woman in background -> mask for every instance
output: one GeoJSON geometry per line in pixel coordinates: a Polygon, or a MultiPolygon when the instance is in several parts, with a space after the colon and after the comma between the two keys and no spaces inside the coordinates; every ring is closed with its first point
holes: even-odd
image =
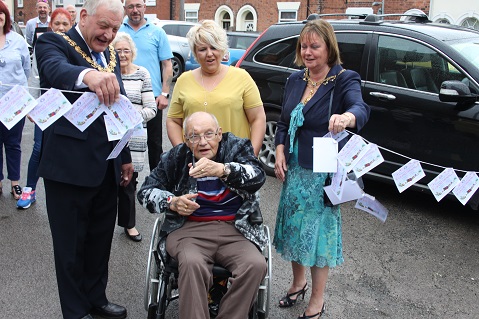
{"type": "MultiPolygon", "coordinates": [[[[36,186],[39,178],[37,173],[40,157],[42,135],[42,131],[35,123],[34,132],[34,143],[30,159],[28,164],[27,179],[27,183],[23,190],[21,198],[17,202],[17,208],[28,209],[36,200],[36,186]]],[[[58,8],[53,11],[48,28],[55,32],[67,32],[72,26],[70,13],[62,8],[58,8]]],[[[33,57],[31,75],[28,80],[29,86],[30,87],[29,91],[32,96],[37,99],[40,95],[40,82],[38,72],[36,56],[34,52],[33,57]]]]}
{"type": "Polygon", "coordinates": [[[152,88],[150,73],[143,67],[131,63],[136,58],[137,50],[132,38],[126,33],[122,32],[118,32],[112,44],[119,55],[119,59],[124,87],[128,98],[136,109],[143,116],[143,122],[136,130],[129,143],[134,169],[132,180],[126,187],[119,187],[118,196],[118,225],[124,228],[127,237],[133,241],[138,242],[142,240],[142,236],[135,227],[136,223],[135,196],[138,173],[143,170],[147,146],[147,139],[146,122],[155,117],[157,109],[152,88]]]}
{"type": "MultiPolygon", "coordinates": [[[[9,10],[4,2],[0,0],[0,77],[1,81],[0,90],[0,99],[15,85],[28,86],[27,80],[30,73],[30,57],[28,48],[26,42],[22,36],[12,30],[12,22],[9,10]]],[[[3,123],[0,123],[0,193],[4,192],[2,182],[4,178],[3,171],[3,148],[5,149],[6,165],[8,174],[7,178],[11,181],[11,193],[16,201],[22,194],[22,189],[19,184],[21,160],[21,140],[25,119],[23,118],[9,130],[5,127],[3,123]]]]}

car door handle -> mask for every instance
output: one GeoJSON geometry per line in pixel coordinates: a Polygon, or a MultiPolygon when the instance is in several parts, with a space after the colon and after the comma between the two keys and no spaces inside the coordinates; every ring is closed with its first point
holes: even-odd
{"type": "Polygon", "coordinates": [[[379,92],[370,92],[370,95],[375,97],[390,100],[394,100],[397,98],[394,95],[390,94],[383,93],[379,92]]]}

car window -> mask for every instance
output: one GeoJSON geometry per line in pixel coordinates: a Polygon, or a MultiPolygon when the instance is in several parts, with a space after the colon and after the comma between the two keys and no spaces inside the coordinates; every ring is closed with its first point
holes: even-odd
{"type": "Polygon", "coordinates": [[[366,34],[356,33],[336,33],[340,54],[341,59],[343,63],[344,68],[353,70],[360,73],[360,68],[367,36],[366,34]]]}
{"type": "Polygon", "coordinates": [[[229,48],[234,49],[240,49],[245,50],[253,43],[256,38],[254,37],[248,36],[228,35],[229,48]]]}
{"type": "Polygon", "coordinates": [[[381,83],[397,86],[433,93],[439,93],[439,89],[442,82],[448,80],[461,80],[467,78],[442,56],[438,52],[427,46],[412,40],[388,36],[379,36],[375,69],[375,81],[381,83]]]}
{"type": "Polygon", "coordinates": [[[185,37],[186,37],[186,35],[190,29],[191,29],[192,25],[179,25],[178,28],[178,36],[185,37]]]}
{"type": "Polygon", "coordinates": [[[290,68],[294,68],[299,69],[299,67],[294,64],[295,54],[295,50],[298,37],[292,37],[292,38],[281,40],[270,45],[257,52],[254,58],[256,62],[285,67],[290,68]]]}
{"type": "Polygon", "coordinates": [[[178,27],[177,25],[167,24],[168,25],[163,25],[162,27],[164,30],[166,34],[171,35],[178,36],[178,27]]]}

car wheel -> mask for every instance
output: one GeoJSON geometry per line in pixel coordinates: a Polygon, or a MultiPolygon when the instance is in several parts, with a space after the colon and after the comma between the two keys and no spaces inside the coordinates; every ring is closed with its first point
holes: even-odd
{"type": "Polygon", "coordinates": [[[279,112],[271,111],[266,111],[266,130],[263,142],[263,144],[258,157],[267,175],[275,176],[274,171],[275,162],[276,158],[275,149],[275,137],[277,125],[277,121],[279,120],[280,116],[279,112]]]}
{"type": "Polygon", "coordinates": [[[173,81],[177,81],[175,80],[182,74],[183,70],[183,66],[181,61],[178,57],[174,56],[171,60],[172,61],[173,75],[173,81]]]}

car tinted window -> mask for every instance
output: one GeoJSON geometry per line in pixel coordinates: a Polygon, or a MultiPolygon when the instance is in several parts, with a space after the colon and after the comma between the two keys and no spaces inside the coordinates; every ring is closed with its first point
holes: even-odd
{"type": "Polygon", "coordinates": [[[179,25],[178,28],[178,36],[185,37],[186,37],[186,35],[190,29],[191,29],[192,25],[179,25]]]}
{"type": "Polygon", "coordinates": [[[295,55],[295,50],[298,37],[291,38],[279,41],[267,46],[255,54],[254,60],[257,62],[274,65],[286,67],[291,67],[299,69],[294,63],[295,55]]]}
{"type": "Polygon", "coordinates": [[[356,33],[336,33],[336,35],[340,52],[340,56],[343,63],[344,68],[353,70],[360,73],[360,68],[367,36],[366,34],[356,33]]]}
{"type": "Polygon", "coordinates": [[[176,25],[163,25],[162,29],[163,28],[166,34],[171,35],[178,36],[178,30],[176,25]]]}
{"type": "Polygon", "coordinates": [[[228,37],[229,47],[233,49],[240,49],[245,50],[253,43],[256,38],[255,37],[245,36],[232,35],[228,35],[228,37]]]}
{"type": "Polygon", "coordinates": [[[380,83],[409,88],[432,93],[438,93],[441,83],[446,80],[461,80],[465,78],[457,69],[435,50],[425,45],[412,40],[388,36],[379,36],[375,69],[375,81],[380,83]]]}

